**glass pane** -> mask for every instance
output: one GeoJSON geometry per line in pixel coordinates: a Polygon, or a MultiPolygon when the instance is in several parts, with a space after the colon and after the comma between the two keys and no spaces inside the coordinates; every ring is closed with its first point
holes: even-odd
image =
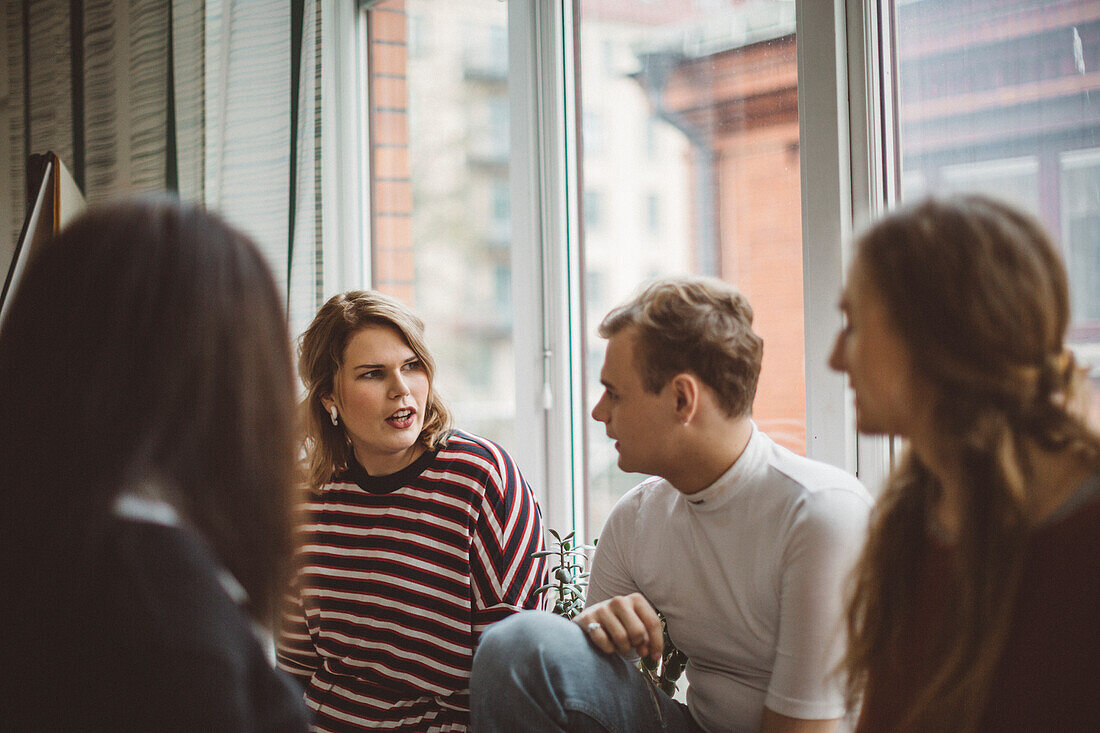
{"type": "MultiPolygon", "coordinates": [[[[645,0],[580,0],[578,66],[582,128],[581,157],[585,327],[585,388],[589,412],[602,392],[598,380],[606,342],[596,334],[600,319],[650,277],[681,273],[715,274],[737,285],[756,309],[755,327],[765,340],[764,363],[754,409],[755,422],[780,443],[800,453],[805,453],[805,398],[798,116],[794,2],[785,1],[703,0],[657,3],[645,0]]],[[[587,528],[597,536],[613,503],[643,477],[621,473],[616,466],[616,452],[600,425],[587,419],[587,528]]]]}
{"type": "Polygon", "coordinates": [[[1100,16],[1093,0],[1068,0],[1055,5],[1045,0],[896,0],[900,146],[903,200],[946,191],[977,191],[1009,201],[1040,217],[1060,244],[1070,273],[1073,313],[1069,341],[1079,360],[1091,365],[1093,419],[1100,425],[1100,16]]]}
{"type": "Polygon", "coordinates": [[[511,447],[514,435],[515,406],[512,331],[509,169],[507,5],[496,0],[389,0],[372,5],[368,11],[369,145],[371,152],[371,258],[373,286],[406,302],[425,320],[429,345],[439,363],[438,388],[456,414],[459,425],[511,447]]]}

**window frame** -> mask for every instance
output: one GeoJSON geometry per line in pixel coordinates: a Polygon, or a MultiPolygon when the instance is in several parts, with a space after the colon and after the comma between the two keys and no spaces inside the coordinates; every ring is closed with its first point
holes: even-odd
{"type": "Polygon", "coordinates": [[[836,302],[844,285],[853,239],[863,227],[896,203],[900,176],[894,153],[897,149],[896,68],[888,42],[893,34],[889,2],[870,0],[833,0],[829,2],[796,1],[802,202],[806,376],[807,456],[841,467],[856,475],[876,495],[895,460],[895,442],[887,437],[860,435],[856,429],[854,401],[844,376],[829,369],[828,360],[836,334],[844,323],[836,302]],[[808,327],[811,313],[816,327],[808,327]]]}

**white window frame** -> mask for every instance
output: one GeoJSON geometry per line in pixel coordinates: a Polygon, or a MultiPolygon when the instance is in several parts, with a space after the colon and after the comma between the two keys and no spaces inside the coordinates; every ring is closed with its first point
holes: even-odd
{"type": "Polygon", "coordinates": [[[889,3],[872,0],[799,0],[796,5],[803,235],[804,313],[815,322],[806,328],[807,455],[853,472],[876,495],[892,467],[895,443],[886,437],[859,435],[856,430],[854,402],[843,376],[829,370],[827,363],[837,331],[843,326],[837,303],[845,278],[854,236],[896,202],[901,180],[895,154],[897,149],[896,70],[889,48],[883,49],[893,35],[889,3]]]}
{"type": "Polygon", "coordinates": [[[583,330],[580,258],[571,234],[579,227],[575,159],[566,152],[575,149],[576,130],[565,121],[575,119],[576,91],[567,70],[573,67],[572,35],[562,31],[573,26],[572,3],[540,0],[508,0],[511,150],[510,176],[513,226],[513,300],[514,304],[517,424],[528,426],[529,441],[515,448],[516,457],[539,494],[548,527],[573,530],[584,537],[584,408],[581,357],[583,330]],[[522,161],[537,161],[533,168],[516,164],[522,161]]]}
{"type": "Polygon", "coordinates": [[[365,77],[366,67],[360,55],[361,44],[355,3],[344,0],[319,0],[323,16],[334,21],[324,30],[321,65],[335,72],[322,75],[322,97],[332,108],[324,110],[325,124],[333,128],[322,139],[322,161],[333,161],[331,174],[327,165],[321,178],[322,198],[337,215],[322,215],[322,242],[338,244],[325,250],[322,265],[326,291],[333,293],[362,287],[369,279],[370,258],[365,247],[368,241],[363,229],[369,225],[364,215],[369,209],[369,185],[363,185],[370,170],[359,160],[345,161],[342,150],[370,151],[363,144],[366,127],[359,91],[365,77]]]}

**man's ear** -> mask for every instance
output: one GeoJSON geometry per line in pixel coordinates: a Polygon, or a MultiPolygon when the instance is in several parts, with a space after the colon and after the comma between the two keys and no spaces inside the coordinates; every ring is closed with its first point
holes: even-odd
{"type": "Polygon", "coordinates": [[[701,386],[697,377],[690,373],[684,372],[674,376],[670,381],[673,396],[675,400],[677,420],[685,425],[689,424],[700,408],[701,386]]]}

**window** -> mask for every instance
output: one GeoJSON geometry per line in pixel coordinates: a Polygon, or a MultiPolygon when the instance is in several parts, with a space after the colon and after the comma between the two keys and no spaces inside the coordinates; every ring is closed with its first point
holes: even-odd
{"type": "Polygon", "coordinates": [[[854,470],[873,491],[890,464],[889,442],[855,435],[852,405],[843,380],[824,365],[841,317],[835,306],[853,231],[887,206],[932,191],[985,189],[1034,210],[1055,233],[1071,266],[1074,310],[1071,338],[1079,355],[1100,364],[1097,292],[1100,164],[1100,21],[1088,0],[1064,0],[1055,14],[1043,0],[765,0],[668,3],[639,0],[360,0],[362,95],[367,101],[369,284],[400,296],[423,316],[441,365],[439,383],[464,426],[503,443],[514,455],[541,498],[549,526],[597,534],[609,507],[638,477],[619,474],[612,447],[588,414],[597,397],[604,343],[595,330],[601,317],[652,275],[695,272],[726,278],[748,294],[767,348],[754,414],[758,424],[790,449],[854,470]]]}
{"type": "Polygon", "coordinates": [[[1070,334],[1070,342],[1079,361],[1091,366],[1091,377],[1094,397],[1092,415],[1096,423],[1100,425],[1100,148],[1063,153],[1060,157],[1060,171],[1063,244],[1070,279],[1073,319],[1070,334]]]}
{"type": "Polygon", "coordinates": [[[603,144],[603,131],[601,125],[601,120],[598,112],[593,109],[583,111],[582,122],[582,136],[585,152],[593,154],[597,154],[602,150],[603,144]]]}
{"type": "Polygon", "coordinates": [[[584,203],[583,215],[583,219],[586,230],[594,229],[600,226],[601,218],[602,194],[598,191],[589,189],[585,191],[583,199],[584,203]]]}
{"type": "Polygon", "coordinates": [[[1100,148],[1061,154],[1060,160],[1061,206],[1062,210],[1065,253],[1072,288],[1074,321],[1083,333],[1073,334],[1083,341],[1087,339],[1087,331],[1100,331],[1100,148]]]}
{"type": "Polygon", "coordinates": [[[645,153],[648,157],[653,158],[657,156],[659,152],[658,147],[659,121],[656,117],[650,117],[647,121],[645,139],[645,153]]]}
{"type": "Polygon", "coordinates": [[[646,197],[646,204],[645,208],[647,223],[647,228],[650,234],[658,234],[660,230],[660,198],[655,194],[648,194],[646,197]]]}
{"type": "MultiPolygon", "coordinates": [[[[789,0],[676,4],[611,0],[578,2],[363,0],[363,88],[368,107],[370,285],[402,297],[423,317],[440,364],[439,387],[455,408],[461,426],[496,440],[512,451],[542,499],[550,527],[574,526],[594,537],[614,501],[639,478],[618,472],[613,447],[588,414],[598,396],[604,344],[595,331],[601,317],[652,276],[693,272],[725,277],[752,300],[767,348],[753,417],[778,441],[798,452],[808,452],[799,130],[799,94],[795,7],[789,0]],[[409,33],[415,33],[415,54],[408,53],[409,33]]],[[[821,286],[831,315],[840,280],[836,272],[821,286]]]]}
{"type": "MultiPolygon", "coordinates": [[[[1094,101],[1100,90],[1100,20],[1090,2],[1062,2],[1056,14],[1044,0],[919,0],[907,2],[897,1],[893,10],[896,15],[898,158],[905,182],[901,199],[914,199],[929,192],[976,191],[1011,202],[1040,217],[1060,245],[1069,270],[1073,311],[1069,338],[1079,360],[1091,363],[1094,386],[1100,386],[1100,108],[1094,101]]],[[[1100,422],[1100,394],[1095,390],[1094,417],[1100,422]]]]}
{"type": "Polygon", "coordinates": [[[510,194],[507,180],[498,177],[493,179],[488,190],[490,199],[488,205],[489,211],[487,217],[490,226],[488,230],[489,246],[496,249],[506,249],[510,246],[511,234],[511,211],[510,194]]]}
{"type": "Polygon", "coordinates": [[[941,182],[940,191],[944,193],[957,192],[980,193],[1007,201],[1034,215],[1040,215],[1039,191],[1039,163],[1035,155],[1005,160],[991,160],[942,166],[938,171],[941,182]]]}

